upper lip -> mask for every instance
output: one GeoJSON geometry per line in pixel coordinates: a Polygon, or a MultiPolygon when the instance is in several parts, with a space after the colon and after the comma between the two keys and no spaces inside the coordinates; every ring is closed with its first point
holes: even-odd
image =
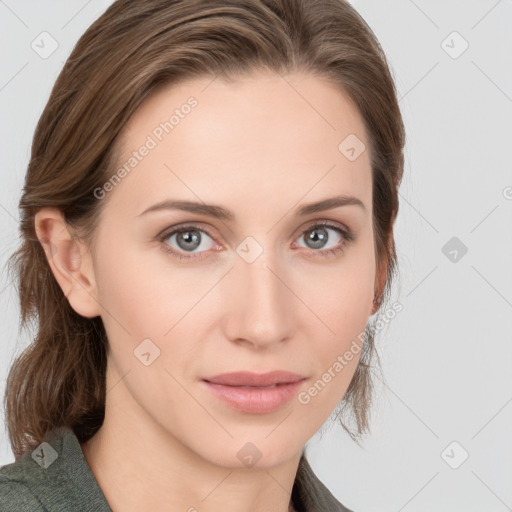
{"type": "Polygon", "coordinates": [[[208,382],[232,386],[252,386],[259,387],[270,386],[274,384],[290,383],[299,381],[304,379],[304,376],[292,372],[281,370],[278,370],[262,374],[247,372],[237,372],[227,373],[203,379],[208,382]]]}

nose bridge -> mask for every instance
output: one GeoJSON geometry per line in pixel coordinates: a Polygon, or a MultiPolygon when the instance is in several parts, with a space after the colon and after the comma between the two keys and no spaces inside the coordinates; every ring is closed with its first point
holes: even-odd
{"type": "MultiPolygon", "coordinates": [[[[293,295],[284,283],[287,279],[284,265],[280,265],[276,248],[268,247],[263,248],[263,244],[257,243],[249,237],[241,243],[237,249],[238,256],[232,273],[233,283],[233,306],[234,318],[230,319],[231,325],[235,327],[235,331],[230,333],[232,338],[243,339],[256,345],[267,345],[278,342],[290,336],[293,303],[293,295]]],[[[267,241],[272,237],[266,237],[267,241]]]]}

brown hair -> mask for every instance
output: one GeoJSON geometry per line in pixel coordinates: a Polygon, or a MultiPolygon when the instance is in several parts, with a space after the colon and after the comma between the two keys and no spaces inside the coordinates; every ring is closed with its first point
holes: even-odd
{"type": "MultiPolygon", "coordinates": [[[[137,109],[158,87],[196,77],[215,76],[230,79],[260,68],[279,73],[301,71],[329,80],[348,94],[362,115],[370,145],[373,188],[374,233],[377,262],[387,267],[386,283],[377,300],[379,306],[387,298],[396,266],[393,225],[398,209],[398,188],[402,178],[405,135],[394,83],[383,51],[372,30],[349,3],[342,0],[116,0],[82,35],[61,71],[35,130],[27,173],[20,204],[22,244],[9,260],[9,271],[14,272],[21,305],[20,326],[36,319],[38,329],[33,341],[15,360],[8,375],[4,403],[10,441],[16,458],[39,444],[50,430],[60,426],[70,426],[81,441],[89,439],[101,426],[104,416],[108,343],[101,317],[85,318],[73,311],[50,269],[44,250],[35,233],[34,215],[43,206],[59,207],[70,227],[76,228],[83,240],[90,241],[97,224],[102,203],[92,192],[103,185],[116,167],[120,131],[137,109]]],[[[374,352],[374,332],[367,332],[357,369],[339,408],[351,412],[357,423],[356,433],[340,422],[355,442],[368,428],[368,413],[372,394],[371,363],[374,352]]]]}

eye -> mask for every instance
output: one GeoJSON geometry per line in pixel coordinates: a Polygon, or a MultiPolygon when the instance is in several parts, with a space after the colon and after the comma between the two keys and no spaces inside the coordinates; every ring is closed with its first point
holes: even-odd
{"type": "Polygon", "coordinates": [[[160,241],[163,242],[163,249],[167,252],[171,253],[179,259],[186,258],[192,258],[201,257],[200,254],[196,255],[195,252],[202,253],[216,245],[211,237],[205,230],[194,225],[189,226],[184,226],[166,233],[160,237],[160,241]],[[169,244],[173,243],[177,246],[177,250],[169,244]],[[172,241],[166,243],[167,240],[172,241]]]}
{"type": "Polygon", "coordinates": [[[323,221],[315,224],[302,233],[298,240],[304,239],[306,244],[306,248],[311,248],[314,256],[319,255],[324,256],[328,256],[342,252],[346,245],[351,242],[354,238],[353,234],[348,230],[332,224],[327,221],[323,221]],[[334,231],[334,235],[328,233],[334,231]]]}
{"type": "MultiPolygon", "coordinates": [[[[158,237],[164,251],[170,253],[178,259],[187,259],[202,258],[208,250],[221,250],[222,246],[218,245],[208,233],[206,229],[197,225],[187,225],[167,230],[158,237]]],[[[341,253],[348,244],[355,239],[354,234],[349,230],[333,224],[329,221],[318,221],[301,233],[298,240],[304,238],[307,245],[298,245],[310,250],[308,256],[329,256],[341,253]]]]}

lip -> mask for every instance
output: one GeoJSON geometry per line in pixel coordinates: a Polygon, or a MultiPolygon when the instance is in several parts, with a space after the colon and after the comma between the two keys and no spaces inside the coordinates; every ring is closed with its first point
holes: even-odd
{"type": "Polygon", "coordinates": [[[291,400],[297,393],[306,377],[291,372],[281,371],[275,371],[264,374],[258,374],[247,372],[238,372],[220,375],[202,380],[207,388],[218,398],[231,407],[242,412],[257,414],[269,413],[278,409],[291,400]]]}
{"type": "Polygon", "coordinates": [[[261,374],[243,371],[220,374],[216,376],[203,379],[204,380],[212,383],[230,386],[259,386],[257,387],[269,386],[276,384],[292,383],[304,379],[305,377],[296,373],[283,370],[277,370],[261,374]]]}

